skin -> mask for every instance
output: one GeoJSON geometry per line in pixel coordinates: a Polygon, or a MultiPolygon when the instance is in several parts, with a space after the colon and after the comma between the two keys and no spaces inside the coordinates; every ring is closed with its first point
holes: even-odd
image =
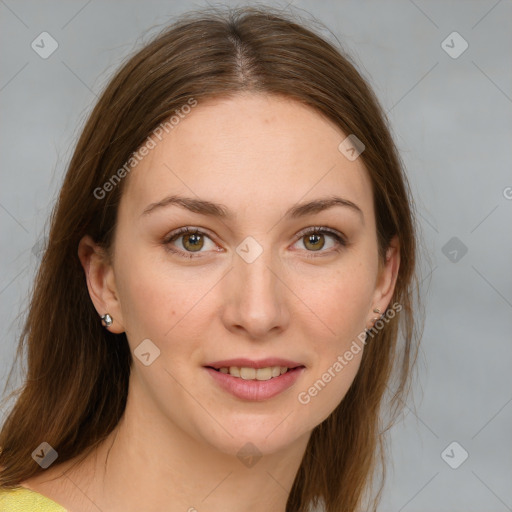
{"type": "Polygon", "coordinates": [[[309,108],[285,97],[244,94],[229,99],[202,101],[129,173],[121,201],[111,262],[88,235],[81,240],[78,253],[84,269],[90,296],[99,315],[109,313],[115,320],[109,331],[126,334],[132,351],[145,339],[151,339],[161,354],[147,367],[134,356],[126,412],[116,429],[83,464],[72,468],[72,461],[50,467],[42,475],[23,482],[25,486],[41,492],[75,512],[88,510],[205,511],[283,511],[313,427],[321,423],[343,399],[359,368],[362,350],[307,404],[300,403],[296,396],[313,385],[374,319],[373,307],[384,311],[392,297],[399,265],[398,241],[394,239],[383,264],[379,263],[371,183],[361,158],[350,162],[337,148],[345,136],[336,125],[309,108]],[[261,358],[271,356],[293,359],[307,368],[291,388],[269,400],[258,401],[240,400],[218,387],[203,366],[212,361],[235,357],[261,358]],[[157,209],[143,216],[143,209],[173,193],[220,203],[235,213],[232,220],[197,214],[175,205],[157,209]],[[363,213],[342,205],[295,219],[283,218],[285,211],[296,204],[335,194],[355,203],[363,213]],[[168,245],[197,257],[188,259],[166,251],[164,238],[185,225],[204,231],[199,257],[184,235],[168,245]],[[327,226],[345,235],[348,244],[335,251],[338,242],[327,233],[308,243],[309,236],[295,237],[300,231],[317,226],[327,226]],[[256,239],[264,252],[248,264],[235,250],[248,235],[256,239]],[[236,453],[250,441],[263,456],[250,468],[242,463],[236,453]]]}

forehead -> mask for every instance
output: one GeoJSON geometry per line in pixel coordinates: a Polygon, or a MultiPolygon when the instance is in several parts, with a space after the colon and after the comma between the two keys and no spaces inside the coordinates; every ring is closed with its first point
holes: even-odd
{"type": "Polygon", "coordinates": [[[259,94],[244,94],[227,99],[212,99],[199,103],[179,119],[178,123],[159,139],[152,137],[156,144],[128,175],[121,203],[129,215],[138,216],[148,204],[158,201],[167,195],[177,193],[223,203],[235,212],[251,210],[262,212],[262,206],[280,205],[283,209],[300,200],[305,200],[336,193],[345,196],[363,209],[372,208],[371,183],[361,158],[350,162],[337,147],[347,136],[331,121],[309,107],[285,97],[259,94]]]}

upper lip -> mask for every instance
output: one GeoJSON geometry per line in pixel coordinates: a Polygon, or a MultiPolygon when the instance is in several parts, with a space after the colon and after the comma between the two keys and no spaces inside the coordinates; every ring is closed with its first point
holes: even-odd
{"type": "Polygon", "coordinates": [[[247,367],[256,369],[261,368],[277,366],[292,368],[303,366],[302,364],[294,361],[273,357],[269,357],[258,360],[253,360],[246,358],[240,358],[216,361],[205,365],[207,367],[211,367],[217,369],[228,367],[247,367]]]}

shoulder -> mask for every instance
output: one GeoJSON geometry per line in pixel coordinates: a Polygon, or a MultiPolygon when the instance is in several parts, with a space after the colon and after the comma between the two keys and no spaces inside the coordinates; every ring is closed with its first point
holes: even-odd
{"type": "Polygon", "coordinates": [[[41,494],[35,491],[23,487],[19,487],[14,489],[0,489],[0,512],[66,512],[66,510],[60,505],[41,494]]]}

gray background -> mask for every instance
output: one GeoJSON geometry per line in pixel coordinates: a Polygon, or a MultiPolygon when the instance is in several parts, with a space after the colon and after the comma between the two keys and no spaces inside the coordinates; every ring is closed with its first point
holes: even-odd
{"type": "MultiPolygon", "coordinates": [[[[511,426],[512,422],[511,349],[512,308],[510,223],[512,204],[511,146],[512,120],[512,74],[509,57],[512,46],[512,4],[511,0],[451,1],[294,1],[292,8],[298,14],[303,8],[328,26],[356,61],[362,74],[370,81],[389,116],[398,146],[407,167],[418,209],[422,240],[422,293],[426,309],[425,330],[414,393],[400,422],[391,432],[392,456],[381,511],[512,511],[512,473],[511,426]],[[455,30],[470,44],[462,55],[452,59],[441,43],[455,30]],[[440,454],[454,441],[458,443],[445,459],[459,464],[463,448],[470,456],[456,469],[452,469],[440,454]]],[[[0,296],[1,346],[0,385],[4,385],[14,355],[16,339],[38,261],[38,241],[45,238],[45,224],[79,131],[101,88],[120,61],[177,14],[207,3],[176,1],[0,1],[0,114],[0,184],[0,296]],[[30,46],[42,31],[50,33],[60,46],[48,59],[42,59],[30,46]]],[[[460,40],[447,38],[452,53],[463,47],[460,40]]]]}

